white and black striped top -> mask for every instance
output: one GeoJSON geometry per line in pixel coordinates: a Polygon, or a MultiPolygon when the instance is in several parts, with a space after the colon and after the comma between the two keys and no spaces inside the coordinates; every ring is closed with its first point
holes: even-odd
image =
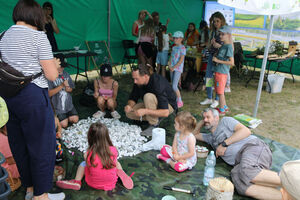
{"type": "MultiPolygon", "coordinates": [[[[25,26],[19,25],[13,25],[6,31],[3,37],[0,42],[0,49],[2,56],[3,61],[7,63],[11,66],[25,75],[31,75],[39,73],[42,69],[40,64],[40,60],[48,60],[53,59],[53,55],[50,44],[45,33],[41,31],[34,30],[25,26]]],[[[42,88],[46,88],[49,86],[44,74],[31,82],[42,88]]]]}

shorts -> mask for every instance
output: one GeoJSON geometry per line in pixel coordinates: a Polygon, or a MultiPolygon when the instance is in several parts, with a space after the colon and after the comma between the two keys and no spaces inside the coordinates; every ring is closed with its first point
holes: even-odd
{"type": "Polygon", "coordinates": [[[218,72],[215,72],[215,87],[216,93],[220,95],[224,94],[225,87],[227,80],[227,76],[228,76],[227,74],[223,74],[218,72]]]}
{"type": "Polygon", "coordinates": [[[244,145],[243,145],[241,149],[238,153],[235,160],[235,165],[231,172],[231,177],[235,187],[237,191],[240,195],[245,195],[246,190],[252,185],[251,181],[260,173],[262,169],[270,169],[272,162],[272,153],[268,145],[261,140],[257,138],[251,140],[244,145]]]}
{"type": "Polygon", "coordinates": [[[57,116],[59,120],[59,121],[63,121],[64,120],[71,116],[77,116],[78,114],[78,113],[75,108],[74,106],[72,109],[72,110],[66,113],[63,113],[57,114],[57,116]]]}
{"type": "Polygon", "coordinates": [[[163,50],[165,51],[159,52],[157,53],[156,62],[156,63],[161,65],[164,66],[168,65],[168,50],[163,50]]]}

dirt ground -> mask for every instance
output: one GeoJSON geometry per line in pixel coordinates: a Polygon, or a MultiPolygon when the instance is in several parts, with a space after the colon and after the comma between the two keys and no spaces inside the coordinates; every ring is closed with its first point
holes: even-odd
{"type": "MultiPolygon", "coordinates": [[[[300,76],[295,76],[296,80],[295,83],[292,82],[291,75],[287,74],[281,74],[286,77],[283,88],[281,93],[271,94],[267,92],[263,89],[258,110],[257,118],[262,119],[263,123],[253,130],[254,133],[300,149],[300,76]]],[[[230,109],[228,116],[233,116],[242,113],[252,115],[256,99],[258,80],[252,80],[249,85],[245,88],[245,79],[249,77],[238,78],[234,72],[232,72],[231,89],[232,93],[225,93],[227,104],[230,109]]],[[[201,106],[199,102],[206,98],[206,94],[205,91],[198,91],[195,93],[183,90],[182,95],[184,107],[180,109],[201,115],[202,110],[207,106],[201,106]]],[[[132,83],[132,79],[127,76],[125,77],[121,75],[121,77],[116,76],[116,78],[119,82],[120,88],[125,87],[128,89],[132,83]]],[[[93,71],[88,73],[91,80],[97,76],[97,72],[93,71]]],[[[80,77],[79,80],[84,80],[85,78],[80,77]]]]}

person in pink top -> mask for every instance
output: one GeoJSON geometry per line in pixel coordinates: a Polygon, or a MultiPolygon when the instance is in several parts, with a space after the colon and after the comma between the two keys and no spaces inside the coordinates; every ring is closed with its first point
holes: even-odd
{"type": "Polygon", "coordinates": [[[88,185],[93,188],[101,190],[110,190],[114,189],[118,178],[120,178],[125,188],[129,189],[133,189],[133,182],[131,178],[124,172],[121,165],[117,160],[118,153],[116,148],[113,145],[110,139],[109,134],[107,127],[98,121],[90,126],[88,133],[88,141],[89,147],[87,151],[84,155],[85,161],[82,162],[78,168],[75,179],[71,180],[67,180],[57,181],[56,185],[61,188],[66,189],[80,190],[81,186],[81,180],[85,175],[85,180],[88,185]]]}
{"type": "Polygon", "coordinates": [[[2,153],[6,160],[1,166],[5,168],[9,172],[12,177],[12,178],[16,178],[16,179],[20,177],[16,164],[16,163],[13,157],[8,141],[6,124],[8,120],[9,116],[6,104],[2,97],[0,97],[0,152],[2,153]]]}
{"type": "Polygon", "coordinates": [[[112,68],[110,64],[104,64],[101,66],[100,73],[100,79],[97,78],[94,82],[94,98],[96,99],[97,105],[100,110],[93,114],[93,117],[98,118],[104,117],[106,114],[106,109],[110,110],[111,112],[111,116],[116,119],[118,119],[121,117],[117,111],[115,110],[117,106],[116,97],[117,99],[118,87],[118,82],[113,79],[112,76],[112,68]]]}

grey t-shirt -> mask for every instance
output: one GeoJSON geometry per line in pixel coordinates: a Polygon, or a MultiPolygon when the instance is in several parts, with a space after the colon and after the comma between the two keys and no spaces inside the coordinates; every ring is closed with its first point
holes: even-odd
{"type": "MultiPolygon", "coordinates": [[[[233,135],[235,127],[239,122],[235,119],[231,117],[224,117],[219,123],[217,128],[216,131],[212,134],[202,134],[203,138],[204,141],[209,144],[216,150],[220,143],[227,139],[228,138],[233,135]]],[[[257,137],[253,135],[251,135],[242,140],[232,144],[228,146],[222,159],[227,163],[230,165],[234,165],[235,163],[235,159],[237,154],[243,145],[247,143],[248,141],[257,137]]]]}
{"type": "MultiPolygon", "coordinates": [[[[70,93],[66,92],[64,88],[63,89],[58,92],[58,93],[51,97],[51,100],[53,104],[55,111],[57,114],[61,114],[66,113],[72,110],[74,106],[73,105],[72,101],[72,97],[70,93]]],[[[63,80],[68,80],[69,86],[73,89],[75,88],[74,84],[69,74],[65,71],[63,71],[63,74],[58,77],[55,81],[50,81],[48,82],[49,88],[49,90],[57,87],[63,83],[65,81],[63,80]]]]}

